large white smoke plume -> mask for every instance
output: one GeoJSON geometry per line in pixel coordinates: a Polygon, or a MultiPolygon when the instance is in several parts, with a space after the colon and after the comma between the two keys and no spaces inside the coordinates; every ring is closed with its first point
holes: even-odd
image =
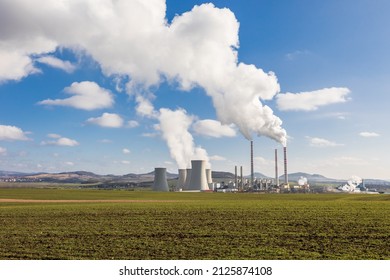
{"type": "Polygon", "coordinates": [[[160,122],[159,128],[161,131],[163,139],[166,141],[170,151],[171,157],[176,161],[179,168],[183,169],[190,168],[189,164],[192,159],[199,159],[206,160],[208,168],[209,168],[208,156],[206,150],[200,147],[196,147],[192,136],[188,130],[193,122],[194,118],[188,115],[185,110],[181,109],[174,111],[164,108],[160,109],[158,118],[160,122]]]}
{"type": "Polygon", "coordinates": [[[356,188],[363,182],[363,179],[355,175],[353,175],[347,182],[347,183],[340,187],[339,186],[339,190],[347,192],[360,192],[360,189],[356,188]]]}
{"type": "MultiPolygon", "coordinates": [[[[225,125],[234,124],[247,139],[252,139],[253,134],[266,136],[286,145],[286,132],[281,126],[282,122],[268,106],[263,106],[260,100],[272,100],[280,89],[276,77],[272,72],[268,73],[254,66],[238,62],[237,52],[239,45],[238,33],[239,24],[233,13],[228,8],[220,9],[211,4],[196,6],[190,11],[175,17],[170,24],[166,19],[166,4],[164,0],[50,0],[1,0],[0,5],[0,70],[0,82],[8,80],[18,80],[32,73],[39,72],[34,62],[61,47],[69,48],[77,52],[85,52],[94,58],[100,65],[105,75],[116,78],[123,77],[128,81],[126,88],[128,93],[134,96],[138,103],[137,110],[141,115],[150,116],[160,119],[160,127],[163,137],[167,142],[172,154],[181,149],[187,152],[178,141],[171,141],[168,135],[171,128],[162,124],[169,111],[162,110],[156,115],[149,95],[145,94],[165,80],[172,81],[183,90],[189,90],[195,87],[202,87],[211,98],[219,121],[225,125]]],[[[183,117],[184,111],[174,112],[183,117]]],[[[177,159],[180,166],[182,159],[177,159]]]]}

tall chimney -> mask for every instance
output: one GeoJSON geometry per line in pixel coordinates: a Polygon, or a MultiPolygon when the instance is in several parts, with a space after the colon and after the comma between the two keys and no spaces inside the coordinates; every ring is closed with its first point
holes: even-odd
{"type": "Polygon", "coordinates": [[[241,189],[242,191],[244,187],[243,176],[243,168],[244,167],[240,166],[240,173],[241,185],[241,189]]]}
{"type": "Polygon", "coordinates": [[[253,158],[253,140],[251,140],[250,144],[251,142],[251,183],[250,187],[253,187],[254,181],[254,173],[253,158]]]}
{"type": "Polygon", "coordinates": [[[154,177],[153,191],[159,191],[168,192],[169,190],[169,189],[166,176],[166,168],[155,168],[154,177]]]}
{"type": "Polygon", "coordinates": [[[278,162],[277,149],[275,149],[275,185],[278,186],[279,186],[279,182],[278,169],[278,162]]]}
{"type": "Polygon", "coordinates": [[[238,183],[237,170],[237,166],[235,166],[235,187],[238,188],[238,183]]]}
{"type": "Polygon", "coordinates": [[[185,169],[178,169],[179,175],[176,188],[179,189],[184,189],[184,187],[186,180],[187,170],[185,169]]]}
{"type": "Polygon", "coordinates": [[[287,150],[286,146],[283,148],[284,152],[284,175],[285,185],[288,185],[288,180],[287,165],[287,150]]]}
{"type": "Polygon", "coordinates": [[[189,186],[189,190],[209,190],[207,182],[205,167],[206,161],[204,160],[192,160],[191,162],[192,168],[191,177],[189,186]]]}

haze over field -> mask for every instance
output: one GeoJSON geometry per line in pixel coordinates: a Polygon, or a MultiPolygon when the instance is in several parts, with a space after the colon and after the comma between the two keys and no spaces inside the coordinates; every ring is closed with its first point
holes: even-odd
{"type": "Polygon", "coordinates": [[[272,175],[274,149],[287,145],[289,153],[289,172],[305,171],[335,178],[348,178],[352,175],[369,178],[389,179],[389,134],[387,128],[389,96],[390,31],[386,28],[390,23],[387,15],[390,5],[387,1],[350,0],[317,2],[307,1],[212,1],[175,1],[153,0],[52,1],[0,0],[0,170],[31,172],[53,172],[84,170],[102,174],[120,174],[148,172],[158,165],[176,173],[178,168],[188,168],[191,159],[206,159],[214,170],[234,171],[234,165],[242,165],[249,174],[249,140],[253,138],[255,146],[255,171],[272,175]]]}

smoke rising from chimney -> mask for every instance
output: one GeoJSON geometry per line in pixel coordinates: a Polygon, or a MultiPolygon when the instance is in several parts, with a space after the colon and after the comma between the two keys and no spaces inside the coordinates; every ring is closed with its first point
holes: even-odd
{"type": "Polygon", "coordinates": [[[14,61],[25,61],[19,65],[12,65],[20,70],[17,76],[0,77],[0,81],[10,79],[17,80],[34,72],[34,60],[59,48],[70,48],[76,53],[86,54],[92,57],[100,66],[104,74],[126,84],[126,90],[137,102],[137,112],[141,115],[148,116],[155,113],[151,105],[152,98],[149,92],[163,81],[171,82],[183,90],[190,90],[195,87],[202,87],[211,98],[219,121],[226,125],[235,124],[244,137],[250,140],[254,134],[269,137],[285,145],[287,132],[281,127],[282,122],[268,106],[263,106],[262,100],[271,100],[281,91],[275,74],[238,61],[239,36],[239,23],[232,11],[226,8],[217,8],[211,3],[194,6],[191,11],[175,16],[169,25],[166,16],[166,2],[162,0],[147,1],[133,0],[82,1],[61,1],[61,5],[53,1],[36,0],[33,5],[27,0],[3,2],[0,16],[3,20],[3,25],[8,27],[0,51],[5,57],[18,56],[14,61]]]}

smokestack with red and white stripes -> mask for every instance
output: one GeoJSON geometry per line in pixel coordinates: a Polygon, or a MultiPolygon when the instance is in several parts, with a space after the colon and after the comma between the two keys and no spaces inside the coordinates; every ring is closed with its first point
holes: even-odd
{"type": "Polygon", "coordinates": [[[287,165],[287,150],[286,146],[283,147],[284,155],[284,177],[285,185],[288,185],[288,180],[287,165]]]}

